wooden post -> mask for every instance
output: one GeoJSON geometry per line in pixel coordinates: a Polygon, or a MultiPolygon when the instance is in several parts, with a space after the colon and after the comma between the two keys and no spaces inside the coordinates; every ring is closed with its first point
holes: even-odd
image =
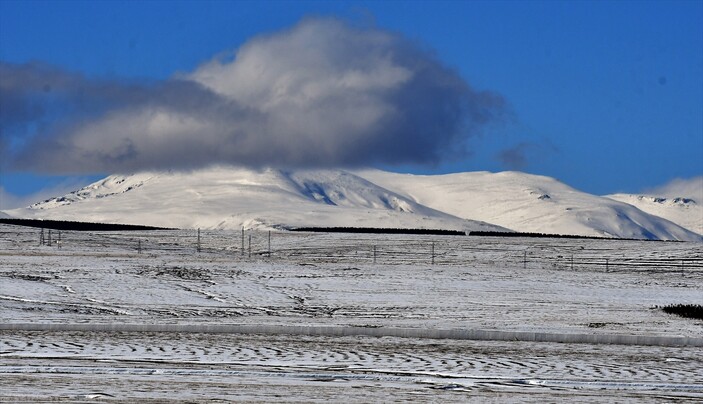
{"type": "Polygon", "coordinates": [[[249,235],[248,240],[248,257],[251,258],[251,235],[249,235]]]}
{"type": "Polygon", "coordinates": [[[57,245],[58,249],[61,249],[61,231],[59,231],[58,234],[58,238],[57,245]]]}
{"type": "Polygon", "coordinates": [[[51,229],[49,229],[48,232],[48,244],[51,248],[52,243],[51,236],[51,229]]]}
{"type": "Polygon", "coordinates": [[[200,232],[200,228],[198,228],[197,233],[197,252],[201,252],[201,243],[200,232]]]}
{"type": "Polygon", "coordinates": [[[376,263],[377,255],[377,247],[375,244],[373,247],[373,261],[374,265],[376,263]]]}
{"type": "Polygon", "coordinates": [[[574,256],[572,253],[571,258],[571,270],[573,270],[574,256]]]}
{"type": "Polygon", "coordinates": [[[39,241],[39,245],[44,245],[45,241],[44,234],[44,228],[41,228],[40,238],[39,241]]]}
{"type": "Polygon", "coordinates": [[[270,259],[271,255],[271,231],[269,231],[268,234],[268,256],[270,259]]]}
{"type": "Polygon", "coordinates": [[[435,261],[435,244],[436,243],[432,242],[431,247],[431,264],[434,265],[435,261]]]}
{"type": "Polygon", "coordinates": [[[241,255],[244,256],[245,250],[245,240],[244,227],[242,227],[241,234],[241,255]]]}
{"type": "Polygon", "coordinates": [[[525,249],[524,254],[523,268],[526,269],[527,257],[527,252],[525,249]]]}

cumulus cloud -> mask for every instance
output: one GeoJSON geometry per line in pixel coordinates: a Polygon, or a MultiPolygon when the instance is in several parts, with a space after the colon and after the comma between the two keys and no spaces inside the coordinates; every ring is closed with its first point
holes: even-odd
{"type": "Polygon", "coordinates": [[[659,196],[663,197],[672,198],[680,197],[692,199],[699,203],[703,203],[703,176],[699,176],[688,179],[684,179],[678,178],[674,179],[662,186],[646,190],[643,193],[655,196],[659,196]]]}
{"type": "Polygon", "coordinates": [[[9,142],[12,168],[57,173],[131,171],[150,168],[188,168],[220,163],[255,166],[331,167],[382,164],[435,164],[448,155],[465,152],[466,139],[507,114],[504,98],[492,92],[475,90],[455,72],[441,63],[432,52],[400,35],[375,28],[358,28],[334,19],[308,19],[287,30],[251,39],[235,52],[219,56],[188,72],[159,83],[128,83],[94,80],[41,65],[2,65],[1,98],[5,100],[0,129],[16,139],[9,142]],[[48,117],[59,117],[30,135],[20,129],[48,117]],[[31,140],[16,141],[20,132],[31,140]]]}

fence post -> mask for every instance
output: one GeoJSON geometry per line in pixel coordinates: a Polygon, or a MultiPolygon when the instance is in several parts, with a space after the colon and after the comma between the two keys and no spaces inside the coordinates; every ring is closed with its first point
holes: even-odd
{"type": "Polygon", "coordinates": [[[51,237],[51,229],[49,229],[48,232],[48,246],[52,247],[51,246],[52,244],[51,237]]]}
{"type": "Polygon", "coordinates": [[[435,261],[435,245],[434,240],[431,245],[431,264],[434,265],[435,261]]]}
{"type": "Polygon", "coordinates": [[[61,249],[61,231],[59,231],[58,234],[58,238],[57,245],[58,249],[61,249]]]}
{"type": "Polygon", "coordinates": [[[43,246],[45,242],[44,233],[44,228],[41,228],[40,238],[39,243],[40,247],[42,244],[43,246]]]}
{"type": "Polygon", "coordinates": [[[271,232],[269,229],[268,234],[268,256],[270,259],[271,255],[271,232]]]}
{"type": "Polygon", "coordinates": [[[573,270],[574,256],[575,255],[571,254],[571,270],[573,270]]]}
{"type": "Polygon", "coordinates": [[[527,257],[527,250],[525,250],[524,253],[524,255],[523,268],[526,269],[527,257]]]}
{"type": "Polygon", "coordinates": [[[141,254],[142,250],[141,245],[141,241],[139,238],[138,243],[138,254],[141,254]]]}
{"type": "Polygon", "coordinates": [[[241,255],[244,256],[245,250],[245,240],[244,227],[242,227],[241,232],[241,255]]]}
{"type": "Polygon", "coordinates": [[[251,233],[248,238],[248,257],[251,258],[251,233]]]}
{"type": "Polygon", "coordinates": [[[376,263],[377,255],[377,247],[375,244],[373,247],[373,261],[374,265],[376,263]]]}
{"type": "Polygon", "coordinates": [[[201,241],[200,232],[200,228],[198,228],[197,233],[197,252],[201,252],[201,241]]]}

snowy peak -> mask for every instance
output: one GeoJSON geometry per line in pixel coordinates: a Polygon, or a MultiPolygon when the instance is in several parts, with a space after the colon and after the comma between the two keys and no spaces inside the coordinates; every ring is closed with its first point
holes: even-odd
{"type": "Polygon", "coordinates": [[[30,209],[49,209],[61,206],[68,205],[85,200],[103,198],[131,191],[140,187],[147,181],[155,177],[151,174],[140,174],[138,175],[128,176],[114,175],[63,196],[51,198],[42,202],[35,203],[30,206],[30,209]]]}

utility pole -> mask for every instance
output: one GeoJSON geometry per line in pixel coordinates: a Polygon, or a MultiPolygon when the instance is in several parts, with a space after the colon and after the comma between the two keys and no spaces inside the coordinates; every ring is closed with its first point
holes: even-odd
{"type": "Polygon", "coordinates": [[[201,243],[200,232],[200,228],[198,228],[197,233],[197,252],[201,252],[201,243]]]}

